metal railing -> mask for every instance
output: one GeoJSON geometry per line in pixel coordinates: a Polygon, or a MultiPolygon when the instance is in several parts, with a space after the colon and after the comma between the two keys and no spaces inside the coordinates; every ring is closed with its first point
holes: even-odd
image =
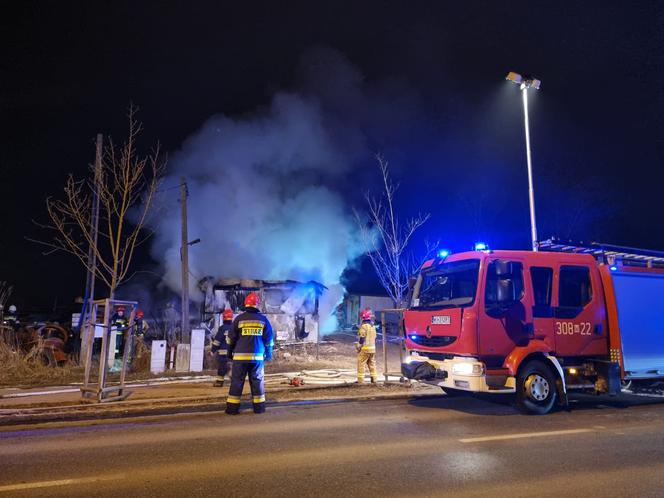
{"type": "Polygon", "coordinates": [[[403,315],[404,309],[385,309],[380,311],[381,321],[381,332],[383,359],[383,371],[384,381],[387,382],[390,376],[398,376],[403,382],[403,375],[401,372],[401,364],[405,358],[405,352],[404,347],[405,337],[403,315]],[[392,335],[396,336],[399,347],[400,358],[398,371],[391,372],[389,368],[387,346],[388,340],[388,328],[397,333],[392,335]],[[387,320],[387,314],[393,314],[394,320],[387,320]]]}
{"type": "Polygon", "coordinates": [[[616,245],[593,242],[588,243],[567,241],[553,238],[538,242],[538,247],[541,251],[573,253],[580,254],[589,254],[595,257],[597,260],[607,264],[614,264],[619,263],[625,266],[632,266],[652,268],[664,268],[664,252],[616,245]]]}
{"type": "Polygon", "coordinates": [[[92,311],[88,317],[84,326],[88,328],[86,336],[87,342],[86,346],[84,383],[81,388],[82,400],[88,402],[100,402],[119,401],[127,398],[131,392],[125,389],[125,380],[129,356],[131,348],[133,334],[135,313],[138,306],[138,302],[109,299],[92,301],[92,311]],[[131,307],[128,326],[123,332],[124,336],[123,349],[120,371],[120,380],[118,385],[108,386],[107,381],[110,348],[115,351],[115,343],[110,339],[113,337],[110,323],[112,310],[118,306],[131,307]],[[94,384],[91,380],[95,331],[99,326],[102,330],[101,349],[99,357],[99,365],[98,376],[94,384]],[[100,310],[103,317],[103,322],[99,324],[100,310]]]}

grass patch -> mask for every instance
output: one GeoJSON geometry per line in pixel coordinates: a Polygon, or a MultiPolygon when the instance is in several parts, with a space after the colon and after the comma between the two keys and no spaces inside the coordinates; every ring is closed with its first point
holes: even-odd
{"type": "Polygon", "coordinates": [[[63,366],[54,367],[46,364],[44,355],[48,353],[43,348],[42,340],[38,340],[28,351],[20,348],[13,348],[3,340],[0,340],[0,386],[14,386],[12,387],[60,384],[74,382],[83,378],[83,368],[71,362],[66,362],[63,366]]]}

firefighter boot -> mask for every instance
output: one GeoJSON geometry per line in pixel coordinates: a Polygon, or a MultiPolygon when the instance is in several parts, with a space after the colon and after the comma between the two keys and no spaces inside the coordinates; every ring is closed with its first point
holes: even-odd
{"type": "Polygon", "coordinates": [[[239,414],[240,404],[240,396],[235,396],[229,394],[227,398],[225,413],[231,415],[235,415],[239,414]]]}
{"type": "Polygon", "coordinates": [[[376,378],[372,376],[371,379],[371,384],[374,384],[375,386],[376,382],[376,378]]]}
{"type": "Polygon", "coordinates": [[[218,377],[215,382],[213,386],[216,387],[223,387],[224,385],[224,377],[218,377]]]}

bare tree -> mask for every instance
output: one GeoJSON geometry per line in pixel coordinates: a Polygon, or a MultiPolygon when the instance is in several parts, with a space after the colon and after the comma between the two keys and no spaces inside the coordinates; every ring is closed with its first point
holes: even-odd
{"type": "MultiPolygon", "coordinates": [[[[378,166],[382,176],[383,190],[380,196],[374,196],[368,192],[365,196],[368,209],[368,222],[356,211],[355,216],[367,254],[382,285],[397,307],[401,307],[404,303],[409,284],[408,279],[416,268],[415,258],[412,253],[406,251],[413,234],[430,218],[430,214],[419,214],[402,222],[395,211],[394,199],[398,186],[392,182],[389,172],[389,163],[380,155],[376,155],[378,166]]],[[[435,245],[427,244],[427,253],[434,251],[435,245]]]]}
{"type": "Polygon", "coordinates": [[[129,131],[126,141],[119,146],[109,139],[108,144],[104,149],[100,168],[95,182],[95,168],[91,165],[89,178],[77,181],[71,174],[65,183],[63,199],[47,198],[46,204],[50,222],[41,226],[54,232],[53,241],[37,241],[56,250],[62,250],[75,256],[88,271],[93,271],[109,288],[109,296],[113,298],[117,287],[130,276],[129,271],[136,248],[148,239],[152,233],[145,226],[153,206],[165,163],[161,160],[159,144],[147,156],[139,156],[136,147],[137,139],[142,130],[142,124],[136,120],[137,107],[131,106],[128,112],[129,131]],[[98,239],[91,224],[94,195],[96,191],[99,201],[98,239]],[[97,263],[94,268],[89,268],[88,255],[90,249],[95,253],[97,263]]]}

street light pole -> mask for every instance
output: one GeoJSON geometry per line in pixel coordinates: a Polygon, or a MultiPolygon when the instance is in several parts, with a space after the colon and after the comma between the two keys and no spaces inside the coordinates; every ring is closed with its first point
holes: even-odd
{"type": "Polygon", "coordinates": [[[540,80],[530,77],[524,77],[517,73],[511,72],[507,75],[506,79],[520,85],[520,89],[522,94],[522,98],[524,115],[524,122],[526,146],[527,166],[529,190],[529,204],[531,228],[531,242],[533,251],[538,251],[538,240],[536,222],[535,205],[531,154],[529,124],[528,99],[528,89],[531,88],[539,89],[541,84],[540,80]]]}
{"type": "Polygon", "coordinates": [[[528,175],[529,189],[529,201],[531,230],[531,239],[533,252],[538,250],[537,241],[538,241],[536,220],[535,205],[533,181],[532,164],[530,142],[528,105],[528,86],[522,85],[521,89],[524,113],[524,121],[528,175]]]}

